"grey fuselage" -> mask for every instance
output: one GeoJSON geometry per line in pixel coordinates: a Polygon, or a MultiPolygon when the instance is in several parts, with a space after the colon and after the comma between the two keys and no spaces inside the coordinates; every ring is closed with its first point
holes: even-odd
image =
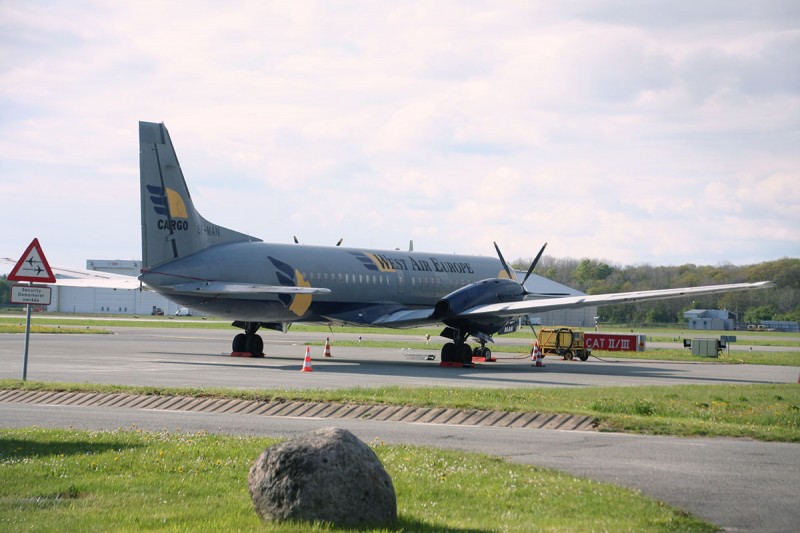
{"type": "Polygon", "coordinates": [[[265,243],[261,242],[236,242],[220,244],[157,266],[143,273],[140,279],[158,292],[181,304],[212,314],[246,321],[269,322],[328,321],[358,324],[365,324],[396,310],[430,308],[442,297],[469,284],[490,278],[507,277],[498,258],[415,252],[265,243]],[[331,289],[329,294],[255,294],[232,298],[228,297],[198,296],[175,291],[174,287],[183,283],[200,281],[248,283],[260,285],[306,286],[331,289]]]}

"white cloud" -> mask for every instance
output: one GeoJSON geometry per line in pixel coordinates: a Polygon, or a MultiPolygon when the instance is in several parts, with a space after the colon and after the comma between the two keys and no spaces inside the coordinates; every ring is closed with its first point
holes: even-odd
{"type": "Polygon", "coordinates": [[[402,247],[414,238],[417,249],[489,254],[496,239],[508,258],[533,256],[546,239],[549,255],[603,258],[616,263],[745,263],[800,255],[797,126],[800,115],[800,60],[794,52],[800,40],[800,13],[793,2],[708,2],[690,6],[666,2],[638,4],[611,0],[575,3],[411,2],[390,5],[368,2],[232,2],[222,9],[213,3],[0,3],[0,188],[5,226],[15,228],[0,237],[0,255],[17,255],[38,235],[51,262],[80,266],[86,257],[136,258],[139,254],[136,120],[166,122],[197,205],[208,219],[267,239],[289,242],[294,233],[309,243],[334,243],[342,236],[350,246],[402,247]],[[37,216],[30,217],[30,194],[36,194],[37,216]]]}

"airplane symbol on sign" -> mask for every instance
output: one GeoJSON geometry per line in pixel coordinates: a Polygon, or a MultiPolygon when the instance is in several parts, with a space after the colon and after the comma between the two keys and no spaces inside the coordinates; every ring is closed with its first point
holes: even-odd
{"type": "Polygon", "coordinates": [[[45,271],[42,269],[39,263],[41,262],[37,261],[34,261],[34,257],[32,257],[26,261],[31,267],[31,268],[35,269],[37,275],[38,275],[45,271]]]}

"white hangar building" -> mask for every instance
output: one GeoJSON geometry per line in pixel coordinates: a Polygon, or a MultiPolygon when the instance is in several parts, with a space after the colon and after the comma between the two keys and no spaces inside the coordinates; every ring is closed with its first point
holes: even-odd
{"type": "MultiPolygon", "coordinates": [[[[174,315],[181,306],[154,292],[141,290],[128,290],[69,287],[60,287],[53,286],[51,305],[46,309],[50,312],[84,314],[151,315],[154,308],[159,308],[167,315],[174,315]]],[[[594,327],[597,314],[597,306],[576,309],[568,309],[547,312],[530,316],[532,323],[547,326],[557,326],[594,327]]],[[[105,260],[91,259],[86,261],[86,269],[135,277],[139,275],[142,261],[134,260],[105,260]]],[[[555,293],[573,295],[584,295],[581,292],[543,277],[533,274],[527,283],[528,290],[544,293],[555,293]]],[[[193,315],[204,316],[200,309],[190,309],[193,315]]],[[[518,278],[524,277],[524,273],[518,271],[518,278]]]]}

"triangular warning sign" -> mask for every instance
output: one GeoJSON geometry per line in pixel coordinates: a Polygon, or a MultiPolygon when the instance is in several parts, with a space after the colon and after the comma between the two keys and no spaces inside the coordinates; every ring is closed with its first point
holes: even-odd
{"type": "Polygon", "coordinates": [[[55,283],[56,279],[42,251],[41,247],[37,238],[33,240],[7,277],[8,280],[15,281],[41,282],[48,283],[55,283]]]}

